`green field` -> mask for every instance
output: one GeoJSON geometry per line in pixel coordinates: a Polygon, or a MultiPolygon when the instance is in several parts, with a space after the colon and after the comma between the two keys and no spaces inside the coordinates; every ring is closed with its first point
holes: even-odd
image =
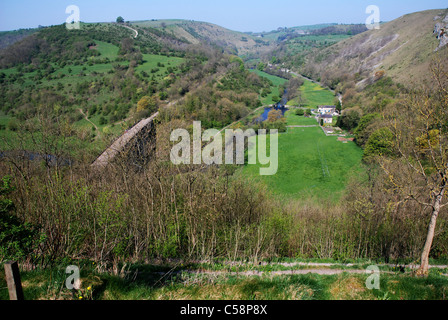
{"type": "Polygon", "coordinates": [[[310,117],[308,118],[303,116],[299,116],[295,114],[295,110],[288,110],[285,114],[286,120],[288,125],[291,126],[296,126],[298,125],[303,126],[316,125],[317,127],[318,123],[317,121],[314,117],[310,117]]]}
{"type": "MultiPolygon", "coordinates": [[[[304,80],[304,83],[300,89],[301,95],[305,102],[305,107],[311,108],[315,108],[321,105],[330,105],[334,104],[334,100],[335,96],[331,91],[320,86],[320,85],[308,80],[304,80]]],[[[282,96],[279,91],[279,86],[284,84],[288,80],[275,76],[274,76],[256,69],[251,70],[251,71],[262,77],[266,78],[272,82],[272,86],[271,87],[272,93],[266,97],[261,99],[264,106],[265,105],[273,105],[272,96],[282,96]]],[[[299,105],[297,99],[293,99],[286,104],[290,105],[299,105]]]]}
{"type": "MultiPolygon", "coordinates": [[[[273,193],[289,197],[311,197],[317,199],[338,200],[345,189],[347,183],[352,175],[356,175],[360,167],[363,151],[353,142],[343,143],[339,141],[337,137],[327,137],[319,126],[309,128],[288,128],[286,133],[278,135],[279,148],[278,159],[278,169],[277,174],[270,176],[260,176],[259,168],[268,166],[254,165],[246,165],[241,173],[263,181],[273,193]]],[[[311,106],[331,104],[334,98],[331,92],[307,80],[301,89],[305,97],[311,106]]],[[[297,116],[294,110],[288,110],[285,115],[288,126],[302,125],[319,125],[314,118],[308,118],[297,116]]]]}
{"type": "Polygon", "coordinates": [[[96,50],[98,50],[100,53],[102,58],[108,58],[111,60],[112,60],[116,59],[118,55],[119,49],[118,47],[112,44],[106,42],[100,41],[95,41],[96,45],[97,43],[96,50]]]}
{"type": "MultiPolygon", "coordinates": [[[[319,85],[308,80],[305,80],[304,84],[300,89],[302,97],[305,101],[305,106],[311,108],[315,108],[322,105],[333,105],[335,96],[330,90],[323,88],[319,85]]],[[[287,103],[290,105],[298,104],[298,102],[294,99],[287,103]]]]}
{"type": "Polygon", "coordinates": [[[169,57],[158,55],[147,54],[143,54],[143,64],[137,67],[136,70],[138,72],[145,72],[148,74],[152,74],[157,77],[161,77],[168,74],[168,68],[170,67],[174,68],[177,67],[184,62],[184,58],[173,57],[169,57]]]}
{"type": "Polygon", "coordinates": [[[252,176],[264,182],[272,192],[276,194],[297,197],[303,197],[310,196],[314,198],[336,200],[344,190],[350,176],[356,174],[360,167],[362,151],[354,142],[346,143],[339,142],[336,137],[327,137],[319,127],[313,128],[289,128],[287,133],[278,135],[279,150],[278,157],[278,173],[271,176],[260,176],[259,171],[260,165],[248,165],[243,169],[243,173],[252,176]]]}

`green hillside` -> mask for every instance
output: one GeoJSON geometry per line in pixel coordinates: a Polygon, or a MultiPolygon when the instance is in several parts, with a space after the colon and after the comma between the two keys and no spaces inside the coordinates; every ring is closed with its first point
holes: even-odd
{"type": "MultiPolygon", "coordinates": [[[[27,300],[213,299],[282,300],[392,300],[446,299],[448,284],[448,179],[448,60],[447,49],[448,8],[409,14],[380,25],[380,29],[367,31],[366,24],[324,24],[286,28],[260,33],[240,33],[210,23],[179,19],[128,21],[119,16],[116,23],[81,23],[79,29],[69,30],[65,24],[0,33],[0,263],[17,260],[27,300]],[[70,289],[66,266],[79,267],[81,287],[70,289]],[[320,105],[335,105],[337,111],[324,116],[315,112],[320,105]],[[257,164],[245,160],[256,147],[257,164]],[[219,140],[228,136],[232,129],[236,140],[219,140]],[[268,175],[259,169],[276,168],[268,175]],[[278,139],[278,149],[269,150],[278,139]],[[241,131],[248,137],[239,140],[241,131]]],[[[8,299],[7,269],[0,268],[0,299],[8,299]]],[[[198,13],[209,9],[190,1],[186,6],[198,13]]],[[[266,8],[261,2],[256,6],[272,16],[279,3],[266,8]]],[[[152,4],[139,3],[137,10],[151,13],[152,4]]],[[[182,315],[194,305],[171,311],[182,315]]],[[[169,16],[172,4],[168,3],[164,16],[169,16]]],[[[316,22],[324,16],[316,11],[316,22]]]]}
{"type": "Polygon", "coordinates": [[[273,97],[280,97],[283,95],[282,94],[279,90],[279,86],[284,85],[287,80],[267,73],[256,69],[251,70],[251,71],[262,77],[267,79],[270,81],[271,85],[270,93],[268,94],[264,97],[262,97],[262,101],[263,105],[270,105],[274,104],[273,97]]]}
{"type": "Polygon", "coordinates": [[[229,53],[242,56],[251,55],[258,55],[267,52],[271,48],[271,43],[245,33],[230,30],[210,23],[187,20],[171,19],[165,20],[136,21],[131,22],[133,26],[144,28],[156,28],[193,44],[205,43],[217,45],[223,48],[229,53]]]}

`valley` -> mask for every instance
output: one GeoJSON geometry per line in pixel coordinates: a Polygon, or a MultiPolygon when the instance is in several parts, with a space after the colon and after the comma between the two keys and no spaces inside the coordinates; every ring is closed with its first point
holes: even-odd
{"type": "MultiPolygon", "coordinates": [[[[387,300],[446,300],[448,245],[447,177],[448,141],[448,60],[445,29],[448,8],[410,13],[381,24],[380,30],[369,30],[365,24],[330,23],[280,28],[267,32],[237,32],[212,23],[183,19],[156,19],[92,23],[82,22],[79,29],[70,30],[63,24],[0,33],[0,261],[18,260],[27,299],[98,300],[184,300],[387,300]],[[240,163],[173,162],[174,149],[188,160],[207,149],[212,159],[217,149],[209,149],[226,129],[255,135],[243,139],[244,161],[240,163]],[[64,287],[66,265],[81,266],[82,287],[73,291],[64,287]],[[367,268],[380,266],[381,289],[366,288],[367,268]],[[262,145],[270,159],[278,158],[275,174],[261,175],[261,169],[267,167],[260,152],[262,145]],[[202,133],[212,129],[213,135],[178,149],[175,144],[196,139],[195,122],[201,122],[202,133]],[[256,149],[256,164],[251,163],[249,153],[256,149]]],[[[0,299],[7,300],[7,291],[0,291],[0,299]]]]}

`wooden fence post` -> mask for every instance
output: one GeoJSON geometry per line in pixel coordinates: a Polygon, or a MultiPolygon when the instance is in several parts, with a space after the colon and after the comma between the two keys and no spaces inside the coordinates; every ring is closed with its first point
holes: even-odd
{"type": "Polygon", "coordinates": [[[10,300],[24,300],[24,297],[21,283],[19,270],[17,262],[13,262],[9,261],[11,262],[7,262],[4,264],[6,279],[7,283],[9,292],[10,300]]]}

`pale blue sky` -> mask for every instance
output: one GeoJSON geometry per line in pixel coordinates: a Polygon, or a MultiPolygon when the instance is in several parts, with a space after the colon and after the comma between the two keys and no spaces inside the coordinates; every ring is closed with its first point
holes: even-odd
{"type": "Polygon", "coordinates": [[[68,5],[77,5],[80,9],[81,22],[103,22],[114,21],[119,14],[127,20],[170,19],[184,19],[211,22],[233,30],[242,31],[269,31],[282,27],[289,27],[331,22],[340,23],[364,23],[368,16],[365,12],[368,5],[376,5],[380,8],[382,21],[389,21],[399,17],[404,14],[430,9],[440,9],[448,7],[447,0],[342,0],[338,1],[332,0],[229,0],[225,1],[217,0],[70,0],[0,0],[0,30],[12,30],[22,28],[32,28],[42,25],[46,26],[64,23],[69,15],[64,12],[68,5]]]}

